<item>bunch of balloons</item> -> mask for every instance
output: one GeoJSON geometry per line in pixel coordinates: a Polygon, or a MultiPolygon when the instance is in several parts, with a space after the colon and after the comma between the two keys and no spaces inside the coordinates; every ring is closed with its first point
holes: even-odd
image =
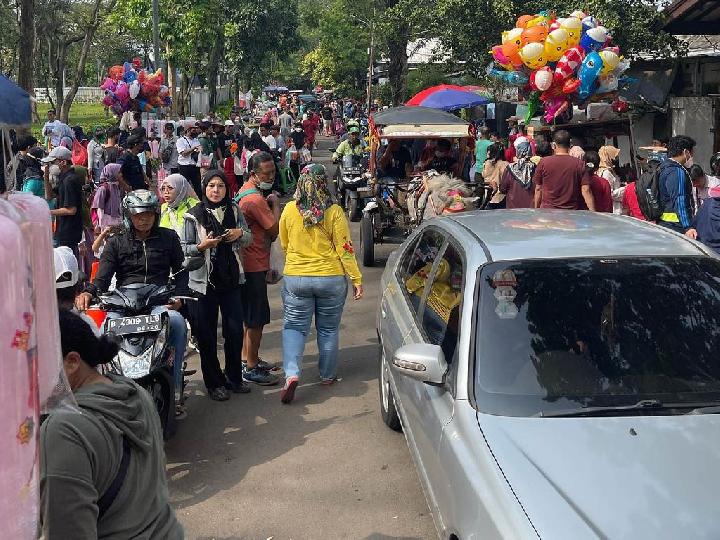
{"type": "Polygon", "coordinates": [[[621,56],[619,48],[612,45],[612,38],[609,31],[594,17],[581,11],[575,11],[565,18],[557,18],[554,13],[545,11],[534,15],[524,15],[518,18],[514,29],[502,33],[502,44],[492,48],[493,63],[488,67],[488,74],[509,84],[526,88],[532,93],[530,103],[542,102],[545,110],[544,120],[548,123],[568,121],[572,115],[572,105],[576,103],[581,105],[593,101],[612,100],[617,98],[617,91],[625,81],[622,75],[629,68],[630,62],[621,56]]]}
{"type": "Polygon", "coordinates": [[[150,112],[157,107],[167,107],[171,105],[170,89],[164,84],[164,77],[160,69],[154,72],[141,68],[140,58],[136,58],[131,62],[126,62],[122,65],[116,65],[109,68],[107,77],[100,87],[105,93],[102,102],[118,115],[130,110],[142,112],[150,112]]]}

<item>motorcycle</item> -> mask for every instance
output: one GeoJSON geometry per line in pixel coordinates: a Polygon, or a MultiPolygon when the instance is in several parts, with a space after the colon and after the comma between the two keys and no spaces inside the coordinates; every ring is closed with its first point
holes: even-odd
{"type": "MultiPolygon", "coordinates": [[[[132,379],[149,392],[155,403],[160,418],[164,439],[168,440],[175,432],[175,414],[176,398],[173,368],[175,352],[169,341],[170,326],[168,312],[153,314],[153,308],[171,303],[172,299],[197,300],[191,296],[183,296],[176,294],[174,279],[180,272],[197,269],[202,264],[202,260],[189,259],[189,263],[178,272],[171,275],[168,285],[158,285],[139,283],[126,285],[99,297],[99,306],[102,311],[116,313],[121,316],[112,318],[107,316],[102,326],[102,333],[113,334],[119,339],[119,350],[115,359],[103,367],[103,372],[116,374],[132,379]]],[[[184,376],[180,397],[185,386],[184,376]]]]}
{"type": "Polygon", "coordinates": [[[341,205],[347,210],[348,214],[349,220],[355,222],[360,221],[363,205],[363,198],[369,195],[368,181],[370,177],[368,170],[368,166],[369,154],[363,154],[362,156],[350,155],[343,156],[341,166],[339,166],[335,176],[336,188],[336,192],[341,205]]]}

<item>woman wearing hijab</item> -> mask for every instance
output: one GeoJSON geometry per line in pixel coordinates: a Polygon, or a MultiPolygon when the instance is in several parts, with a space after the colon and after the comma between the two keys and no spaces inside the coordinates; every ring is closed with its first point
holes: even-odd
{"type": "Polygon", "coordinates": [[[501,180],[499,188],[500,193],[505,194],[506,209],[525,208],[534,208],[534,186],[532,179],[536,166],[531,159],[531,146],[529,142],[524,141],[516,145],[516,154],[515,161],[506,168],[501,180]]]}
{"type": "Polygon", "coordinates": [[[96,233],[112,226],[122,224],[121,209],[122,193],[119,185],[122,176],[121,169],[121,165],[113,163],[104,166],[99,177],[99,186],[96,191],[92,203],[91,208],[95,211],[97,216],[96,223],[96,233]]]}
{"type": "Polygon", "coordinates": [[[189,287],[201,295],[196,307],[196,316],[192,317],[193,334],[197,339],[203,377],[210,398],[217,401],[224,401],[230,398],[228,390],[237,393],[246,393],[250,390],[243,382],[241,356],[244,330],[241,291],[245,278],[242,262],[242,249],[251,243],[252,235],[238,206],[231,202],[225,174],[219,170],[209,170],[202,180],[202,201],[184,214],[184,227],[181,238],[186,257],[201,257],[205,263],[201,268],[190,272],[189,287]],[[225,366],[225,371],[221,370],[217,354],[217,333],[218,311],[222,314],[225,366]]]}
{"type": "Polygon", "coordinates": [[[200,202],[195,196],[190,184],[184,176],[178,173],[174,173],[167,176],[160,185],[160,192],[164,202],[161,207],[160,226],[175,230],[181,238],[182,237],[184,226],[184,217],[186,213],[200,202]]]}
{"type": "Polygon", "coordinates": [[[493,196],[487,207],[493,209],[505,208],[505,195],[499,191],[499,185],[505,171],[509,164],[505,159],[505,152],[503,147],[500,143],[496,143],[488,148],[488,156],[483,166],[483,178],[486,184],[493,188],[493,196]]]}
{"type": "Polygon", "coordinates": [[[613,214],[622,214],[623,208],[623,198],[625,187],[621,185],[621,180],[615,169],[617,165],[620,152],[618,148],[611,146],[603,146],[598,151],[600,162],[599,168],[597,174],[608,182],[611,188],[613,203],[613,214]]]}
{"type": "Polygon", "coordinates": [[[355,258],[346,215],[329,191],[325,167],[318,164],[311,164],[303,169],[292,201],[286,205],[280,219],[280,242],[286,254],[282,295],[284,307],[283,336],[283,365],[286,375],[285,385],[281,392],[281,402],[290,403],[293,399],[299,380],[305,344],[313,314],[315,318],[319,356],[319,370],[322,384],[329,385],[336,381],[336,374],[339,338],[339,328],[348,288],[346,274],[352,280],[355,301],[363,296],[362,277],[355,258]]]}

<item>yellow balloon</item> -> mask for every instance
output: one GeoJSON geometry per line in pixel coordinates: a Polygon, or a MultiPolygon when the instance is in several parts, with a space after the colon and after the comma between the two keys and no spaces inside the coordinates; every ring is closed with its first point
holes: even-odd
{"type": "Polygon", "coordinates": [[[567,31],[561,27],[548,34],[544,44],[545,54],[547,61],[551,62],[555,62],[559,60],[568,48],[568,41],[569,35],[567,31]]]}
{"type": "Polygon", "coordinates": [[[548,19],[546,16],[542,15],[538,15],[538,16],[528,21],[526,25],[526,28],[531,28],[531,27],[543,24],[547,25],[548,19]]]}
{"type": "Polygon", "coordinates": [[[618,56],[614,51],[605,49],[599,52],[600,56],[603,61],[603,67],[600,73],[602,77],[602,75],[607,75],[614,71],[622,59],[622,57],[618,56]]]}
{"type": "Polygon", "coordinates": [[[570,14],[570,17],[575,17],[581,20],[585,18],[587,16],[583,11],[577,10],[570,14]]]}
{"type": "Polygon", "coordinates": [[[502,43],[504,44],[508,42],[515,42],[519,47],[521,44],[521,36],[524,29],[520,28],[514,28],[513,30],[502,32],[502,43]]]}
{"type": "Polygon", "coordinates": [[[574,47],[578,45],[580,41],[582,33],[582,21],[575,17],[569,17],[561,20],[561,28],[567,31],[568,35],[568,47],[574,47]]]}
{"type": "Polygon", "coordinates": [[[543,67],[547,64],[547,58],[545,55],[545,49],[543,44],[539,43],[529,43],[522,48],[519,53],[524,64],[529,68],[533,70],[543,67]]]}

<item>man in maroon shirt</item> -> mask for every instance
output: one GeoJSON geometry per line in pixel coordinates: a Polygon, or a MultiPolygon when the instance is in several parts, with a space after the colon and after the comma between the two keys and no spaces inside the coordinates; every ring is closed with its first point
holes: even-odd
{"type": "Polygon", "coordinates": [[[535,188],[534,204],[536,208],[549,208],[575,210],[584,208],[583,201],[589,210],[596,211],[590,184],[591,180],[583,162],[569,155],[570,143],[570,133],[565,130],[558,130],[553,137],[553,143],[554,155],[546,157],[540,160],[533,177],[535,188]]]}

